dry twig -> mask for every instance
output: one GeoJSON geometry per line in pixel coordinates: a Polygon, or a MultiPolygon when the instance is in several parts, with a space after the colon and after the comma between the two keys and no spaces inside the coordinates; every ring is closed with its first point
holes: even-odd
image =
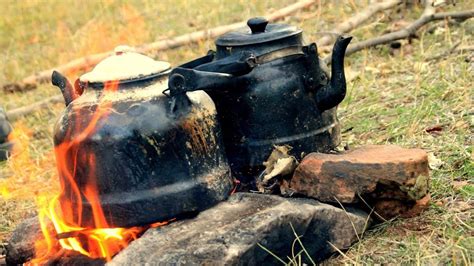
{"type": "Polygon", "coordinates": [[[343,22],[337,25],[332,33],[324,36],[317,42],[319,48],[320,47],[330,45],[334,40],[337,35],[340,35],[351,31],[371,18],[377,13],[385,10],[390,9],[402,3],[402,0],[392,0],[388,1],[382,2],[370,5],[366,8],[343,22]]]}
{"type": "Polygon", "coordinates": [[[52,103],[55,103],[64,102],[64,97],[60,94],[48,98],[44,100],[34,103],[30,105],[11,110],[7,112],[7,116],[10,121],[13,121],[32,112],[37,110],[48,106],[52,103]]]}
{"type": "MultiPolygon", "coordinates": [[[[364,41],[349,45],[345,55],[348,55],[367,48],[382,44],[390,43],[396,40],[407,38],[412,36],[423,26],[432,21],[440,20],[448,18],[463,20],[474,17],[474,10],[454,12],[435,13],[430,1],[427,1],[425,9],[421,17],[403,29],[364,41]]],[[[148,52],[154,50],[163,50],[173,48],[187,43],[196,42],[201,39],[214,37],[232,29],[244,26],[244,22],[224,26],[218,27],[210,30],[197,32],[199,35],[188,34],[171,39],[161,41],[143,46],[137,49],[141,52],[148,52]]],[[[59,102],[63,100],[61,95],[57,95],[39,102],[7,112],[8,119],[14,120],[21,116],[25,115],[45,106],[50,103],[59,102]]],[[[289,14],[307,6],[315,1],[301,1],[295,4],[282,9],[271,14],[266,18],[272,21],[280,19],[289,14]]],[[[80,59],[71,62],[63,66],[66,70],[58,68],[62,71],[74,69],[80,65],[96,63],[104,58],[96,59],[105,54],[105,53],[80,59]]],[[[361,17],[366,17],[369,11],[362,11],[362,12],[346,21],[335,28],[352,30],[343,25],[353,25],[357,21],[362,21],[361,17]]],[[[37,82],[43,82],[50,79],[50,69],[39,73],[37,82]]],[[[329,55],[323,59],[328,63],[332,55],[329,55]]],[[[472,47],[467,47],[467,49],[463,48],[462,50],[472,50],[472,47]]],[[[460,50],[455,48],[451,53],[460,50]]],[[[104,57],[108,56],[111,53],[107,53],[104,57]]],[[[372,8],[370,12],[376,12],[372,8]]],[[[385,9],[389,8],[387,3],[385,9]]]]}
{"type": "MultiPolygon", "coordinates": [[[[435,13],[423,15],[418,19],[406,27],[400,30],[393,32],[389,33],[350,45],[346,51],[346,56],[354,53],[361,50],[378,45],[390,43],[394,41],[411,37],[415,35],[416,31],[428,23],[433,21],[451,18],[452,19],[465,20],[474,17],[474,10],[466,10],[466,11],[435,13]]],[[[328,55],[324,60],[327,64],[330,61],[331,55],[328,55]]]]}
{"type": "Polygon", "coordinates": [[[416,31],[423,26],[428,23],[432,21],[445,19],[449,18],[456,19],[468,19],[474,17],[474,10],[467,10],[469,11],[451,12],[437,13],[426,16],[423,16],[407,27],[401,30],[383,35],[375,38],[360,42],[350,45],[345,54],[348,55],[369,47],[376,46],[376,45],[389,43],[393,41],[403,39],[415,35],[416,31]]]}

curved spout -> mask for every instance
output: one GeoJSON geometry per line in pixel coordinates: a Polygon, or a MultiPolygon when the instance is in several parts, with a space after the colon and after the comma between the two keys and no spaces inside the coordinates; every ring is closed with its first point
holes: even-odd
{"type": "Polygon", "coordinates": [[[75,92],[74,88],[71,84],[67,79],[67,78],[58,72],[57,71],[53,71],[51,80],[53,85],[58,87],[61,91],[63,95],[65,101],[65,105],[67,106],[74,100],[78,97],[75,92]]]}
{"type": "Polygon", "coordinates": [[[340,36],[337,40],[333,48],[332,58],[331,65],[331,78],[330,83],[326,85],[316,92],[316,99],[319,109],[322,111],[335,107],[338,104],[344,99],[346,92],[346,83],[344,71],[344,58],[346,49],[350,42],[353,37],[344,37],[340,36]]]}

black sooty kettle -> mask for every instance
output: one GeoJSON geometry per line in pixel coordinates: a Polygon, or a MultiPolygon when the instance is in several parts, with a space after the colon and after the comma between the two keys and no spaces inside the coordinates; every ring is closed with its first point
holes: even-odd
{"type": "Polygon", "coordinates": [[[222,35],[216,41],[216,52],[211,51],[205,56],[182,65],[171,71],[169,81],[169,94],[174,95],[196,90],[204,90],[210,95],[216,105],[218,116],[222,126],[225,148],[234,175],[243,182],[251,181],[263,168],[263,163],[270,154],[275,145],[291,145],[293,155],[299,158],[310,152],[327,152],[340,144],[340,128],[336,115],[336,106],[344,99],[346,92],[346,83],[344,73],[344,56],[351,37],[339,37],[334,45],[331,66],[331,77],[319,57],[316,44],[304,45],[302,30],[296,27],[284,24],[270,24],[263,18],[253,18],[247,21],[248,27],[222,35]]]}

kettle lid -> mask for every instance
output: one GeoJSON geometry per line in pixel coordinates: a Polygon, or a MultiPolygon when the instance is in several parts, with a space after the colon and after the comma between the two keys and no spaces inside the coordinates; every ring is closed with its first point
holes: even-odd
{"type": "Polygon", "coordinates": [[[170,63],[163,61],[157,61],[147,56],[136,52],[129,46],[122,45],[115,48],[115,54],[108,57],[95,66],[92,71],[82,75],[80,78],[80,82],[99,83],[104,83],[108,81],[131,81],[142,80],[154,77],[170,69],[171,67],[170,63]]]}
{"type": "Polygon", "coordinates": [[[273,41],[293,36],[301,33],[302,30],[294,26],[289,25],[285,24],[268,24],[268,20],[262,17],[256,17],[248,20],[247,23],[248,27],[245,27],[238,30],[227,33],[219,37],[216,41],[216,45],[223,46],[241,46],[245,45],[258,44],[266,42],[273,41]]]}

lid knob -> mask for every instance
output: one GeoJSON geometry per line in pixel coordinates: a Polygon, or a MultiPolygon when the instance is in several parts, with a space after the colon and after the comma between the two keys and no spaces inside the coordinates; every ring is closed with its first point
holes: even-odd
{"type": "Polygon", "coordinates": [[[263,17],[254,17],[256,18],[252,18],[247,21],[247,24],[250,28],[252,32],[252,34],[256,34],[265,32],[266,27],[269,21],[263,17]]]}

